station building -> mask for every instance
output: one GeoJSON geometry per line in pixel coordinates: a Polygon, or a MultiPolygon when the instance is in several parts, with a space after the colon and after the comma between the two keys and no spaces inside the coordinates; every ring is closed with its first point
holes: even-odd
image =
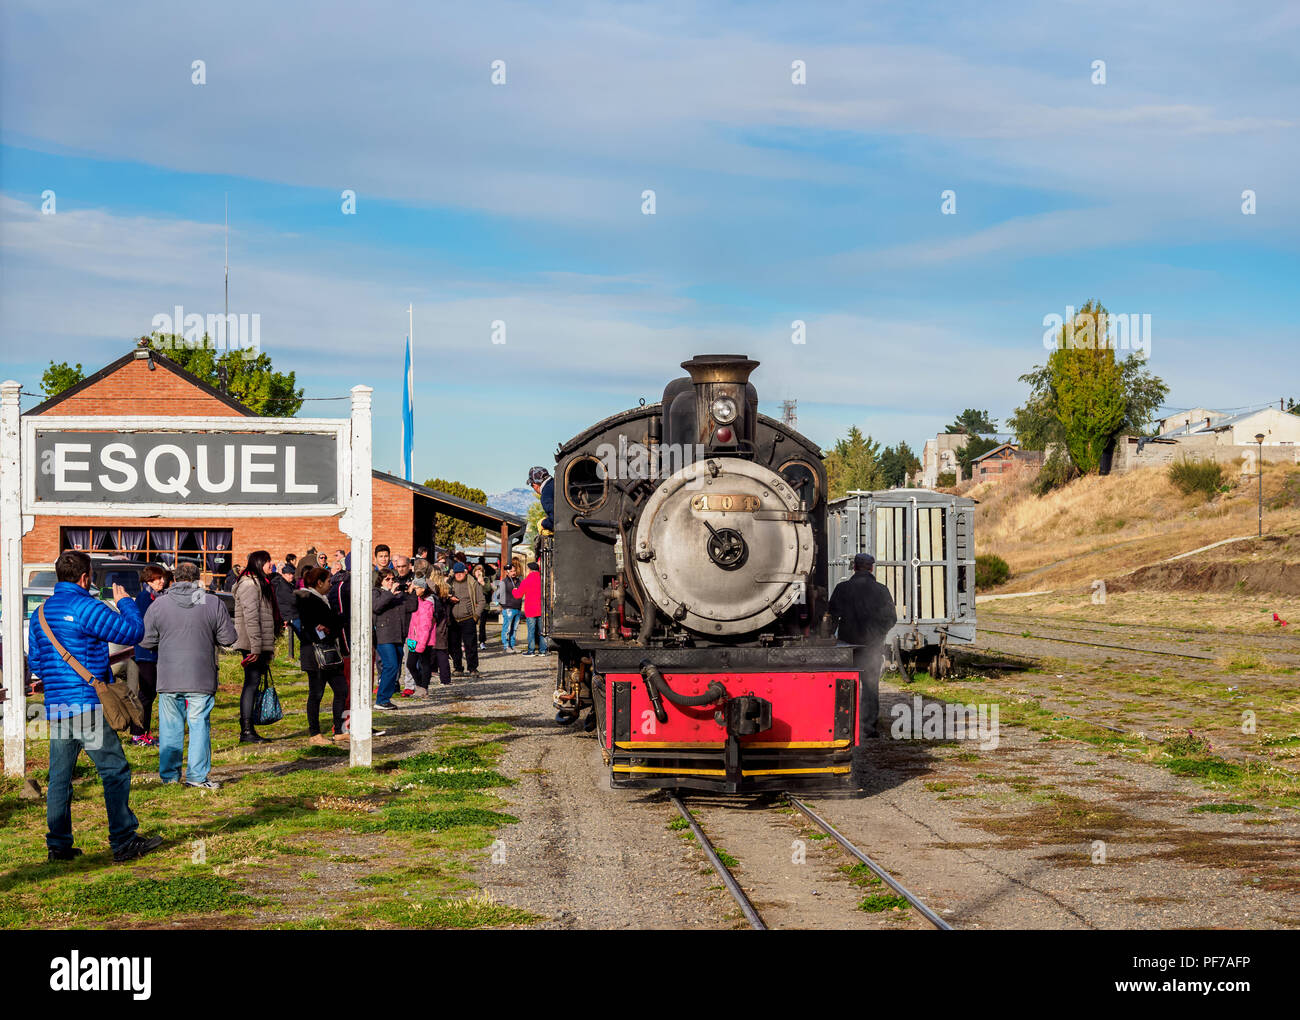
{"type": "MultiPolygon", "coordinates": [[[[34,516],[34,527],[22,538],[25,563],[52,562],[63,550],[78,549],[94,554],[174,564],[177,555],[201,561],[206,575],[224,575],[232,565],[242,566],[250,552],[266,548],[278,563],[290,551],[300,556],[311,546],[332,556],[336,549],[350,550],[350,539],[339,529],[337,516],[247,516],[228,519],[133,516],[125,504],[121,517],[34,516]]],[[[256,414],[238,401],[210,385],[157,351],[139,347],[26,413],[24,418],[45,415],[102,417],[108,426],[122,416],[153,416],[163,428],[168,417],[256,418],[256,414]]],[[[501,538],[504,549],[523,534],[525,519],[377,471],[373,473],[373,543],[389,545],[394,553],[409,554],[422,545],[432,550],[435,519],[439,514],[482,527],[501,538]]]]}

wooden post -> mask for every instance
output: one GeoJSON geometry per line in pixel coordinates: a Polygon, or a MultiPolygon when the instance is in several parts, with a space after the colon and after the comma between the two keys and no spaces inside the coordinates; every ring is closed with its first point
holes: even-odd
{"type": "Polygon", "coordinates": [[[370,574],[372,555],[372,387],[359,385],[352,388],[351,431],[351,479],[349,508],[345,517],[346,531],[351,537],[352,580],[351,584],[350,707],[350,766],[370,766],[372,762],[372,726],[371,683],[373,674],[372,587],[370,574]]]}
{"type": "Polygon", "coordinates": [[[501,543],[499,561],[499,576],[504,576],[507,565],[510,561],[510,555],[508,543],[508,523],[502,522],[500,532],[500,541],[501,543]]]}
{"type": "Polygon", "coordinates": [[[0,583],[3,587],[3,675],[6,692],[3,729],[4,769],[8,776],[22,777],[25,772],[25,729],[26,725],[25,674],[22,631],[24,612],[22,565],[22,538],[27,529],[22,515],[20,415],[20,383],[11,380],[0,384],[0,539],[3,543],[0,583]]]}

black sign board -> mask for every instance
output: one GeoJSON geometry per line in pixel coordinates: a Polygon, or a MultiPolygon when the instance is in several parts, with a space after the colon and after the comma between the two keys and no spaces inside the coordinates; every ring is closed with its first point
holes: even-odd
{"type": "Polygon", "coordinates": [[[338,437],[314,433],[261,433],[245,431],[179,432],[75,432],[35,429],[34,466],[35,470],[34,503],[81,504],[268,505],[317,505],[338,503],[338,437]]]}

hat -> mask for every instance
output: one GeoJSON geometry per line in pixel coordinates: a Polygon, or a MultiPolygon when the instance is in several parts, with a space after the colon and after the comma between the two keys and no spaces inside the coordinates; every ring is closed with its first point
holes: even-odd
{"type": "Polygon", "coordinates": [[[427,590],[429,586],[427,578],[416,575],[410,583],[410,586],[415,589],[427,590]]]}
{"type": "Polygon", "coordinates": [[[467,567],[464,563],[458,562],[453,565],[452,569],[452,573],[467,572],[467,567]]]}
{"type": "Polygon", "coordinates": [[[874,566],[875,561],[875,557],[868,553],[859,553],[854,556],[853,563],[854,569],[869,569],[874,566]]]}
{"type": "Polygon", "coordinates": [[[528,483],[530,486],[535,484],[540,485],[546,481],[550,476],[549,472],[545,467],[539,466],[533,466],[528,473],[528,483]]]}

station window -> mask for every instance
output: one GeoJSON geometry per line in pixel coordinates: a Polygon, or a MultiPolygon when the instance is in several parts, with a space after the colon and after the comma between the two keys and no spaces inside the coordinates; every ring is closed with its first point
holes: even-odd
{"type": "Polygon", "coordinates": [[[232,529],[165,529],[110,525],[105,527],[78,528],[68,527],[60,528],[60,547],[62,551],[78,550],[94,555],[103,555],[143,562],[158,562],[174,568],[178,557],[198,561],[205,573],[226,574],[232,567],[232,529]]]}

